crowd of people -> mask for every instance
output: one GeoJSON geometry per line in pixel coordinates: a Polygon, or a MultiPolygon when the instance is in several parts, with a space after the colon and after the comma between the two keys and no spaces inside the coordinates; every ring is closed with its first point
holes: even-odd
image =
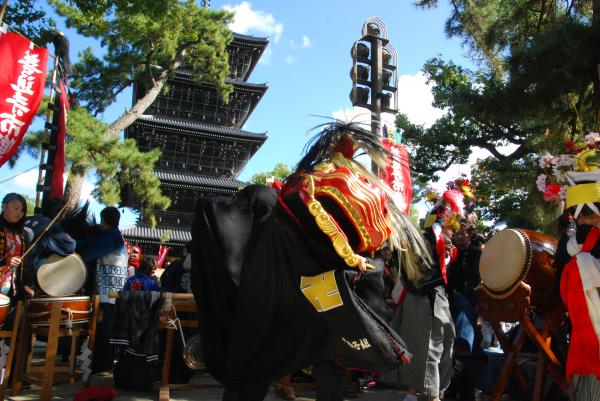
{"type": "MultiPolygon", "coordinates": [[[[390,324],[401,335],[412,355],[412,361],[393,372],[360,372],[352,377],[366,377],[363,383],[399,386],[409,389],[404,401],[415,401],[421,397],[434,401],[444,398],[471,401],[479,398],[478,394],[490,393],[500,372],[502,349],[490,323],[484,320],[477,311],[475,294],[481,285],[479,263],[487,238],[477,230],[477,216],[464,207],[471,191],[466,180],[462,177],[449,185],[448,190],[433,200],[434,208],[424,220],[424,234],[436,257],[432,265],[422,262],[418,271],[409,271],[399,263],[398,257],[385,246],[381,249],[380,256],[385,263],[384,274],[385,294],[390,310],[390,324]]],[[[600,202],[593,202],[597,209],[587,204],[577,210],[577,203],[566,209],[556,222],[556,230],[560,239],[555,253],[549,250],[554,259],[552,270],[555,274],[556,297],[560,297],[568,310],[568,319],[563,322],[560,333],[554,333],[553,349],[566,367],[566,376],[571,384],[567,392],[554,387],[547,396],[554,400],[598,400],[600,396],[600,366],[596,314],[600,307],[597,289],[600,285],[600,216],[600,202]],[[588,272],[582,272],[579,264],[589,264],[588,272]]],[[[301,371],[295,375],[287,376],[275,384],[276,392],[282,399],[293,400],[295,396],[291,382],[296,378],[305,380],[301,371]]],[[[501,329],[509,338],[513,338],[520,324],[500,322],[501,329]]],[[[532,380],[536,373],[535,364],[523,364],[526,373],[532,380]]],[[[513,398],[517,399],[524,395],[509,386],[513,398]]],[[[346,390],[346,396],[353,395],[346,390]]]]}
{"type": "MultiPolygon", "coordinates": [[[[1,294],[10,300],[11,312],[4,328],[10,327],[16,301],[47,296],[39,287],[35,274],[51,254],[66,255],[77,253],[88,266],[86,285],[78,291],[78,295],[100,295],[100,308],[96,334],[92,372],[111,371],[115,358],[114,348],[110,345],[111,331],[111,319],[114,313],[115,298],[110,298],[109,293],[123,291],[185,292],[185,288],[189,288],[189,253],[186,245],[181,258],[168,263],[167,273],[159,278],[156,271],[156,258],[150,256],[142,257],[141,250],[138,246],[127,243],[119,230],[120,212],[116,207],[105,207],[100,214],[100,223],[96,225],[90,224],[88,234],[81,239],[76,239],[64,230],[61,215],[64,204],[57,200],[50,202],[40,215],[27,216],[27,204],[24,197],[15,193],[9,193],[2,199],[2,212],[0,216],[0,238],[1,294]],[[56,223],[51,221],[57,216],[56,223]]],[[[81,220],[74,223],[79,224],[87,219],[87,212],[81,220]]]]}
{"type": "MultiPolygon", "coordinates": [[[[424,220],[421,234],[401,212],[398,222],[409,232],[400,242],[421,249],[419,254],[408,255],[409,249],[392,245],[393,231],[377,221],[350,244],[339,233],[350,226],[341,213],[321,210],[327,199],[315,197],[317,178],[306,187],[304,179],[310,174],[299,170],[280,191],[250,186],[221,205],[207,199],[200,209],[215,226],[195,225],[196,243],[214,242],[214,246],[206,246],[197,266],[192,267],[191,253],[194,243],[186,244],[179,259],[172,261],[158,279],[155,258],[143,255],[140,247],[126,242],[119,230],[120,212],[116,207],[106,207],[100,214],[100,223],[83,236],[71,236],[61,224],[61,202],[49,204],[42,215],[27,217],[27,203],[22,196],[11,192],[4,197],[0,217],[0,292],[14,307],[15,301],[42,295],[36,283],[36,272],[50,254],[67,255],[76,252],[89,266],[89,282],[80,292],[101,296],[92,372],[111,371],[115,359],[114,344],[129,345],[128,339],[113,339],[116,329],[121,335],[131,323],[116,319],[115,300],[108,294],[121,291],[127,307],[148,312],[156,308],[156,296],[143,294],[165,292],[193,292],[199,307],[199,319],[223,319],[224,327],[201,323],[202,339],[219,345],[205,351],[210,369],[221,368],[226,400],[262,399],[266,393],[265,377],[273,381],[277,375],[253,369],[254,383],[241,377],[249,371],[236,359],[219,358],[230,352],[223,333],[235,338],[242,332],[256,336],[254,346],[243,349],[261,354],[260,366],[282,374],[313,360],[318,401],[341,400],[340,384],[344,379],[336,336],[323,322],[331,324],[347,323],[349,315],[363,324],[341,328],[345,336],[361,329],[364,337],[355,342],[344,338],[347,360],[366,358],[365,366],[398,367],[392,372],[358,371],[353,377],[363,381],[401,385],[408,389],[405,401],[416,401],[420,396],[432,401],[450,397],[462,400],[474,400],[478,391],[490,391],[493,383],[482,382],[482,370],[499,368],[481,361],[502,352],[490,324],[478,314],[476,296],[481,283],[479,264],[487,240],[477,229],[477,217],[472,211],[474,194],[465,176],[453,181],[443,193],[427,196],[433,207],[424,220]],[[331,263],[345,262],[347,268],[322,272],[324,259],[331,263]],[[314,326],[279,312],[291,309],[310,319],[314,326]],[[260,347],[276,347],[290,356],[259,353],[260,347]],[[239,228],[215,235],[220,220],[239,228]],[[326,294],[331,305],[325,303],[320,282],[337,287],[326,294]],[[350,252],[356,249],[377,254],[375,260],[350,252]],[[266,310],[263,314],[241,313],[259,306],[266,310]],[[301,349],[315,354],[310,358],[293,353],[301,349]],[[247,325],[231,332],[238,318],[247,325]],[[350,286],[355,291],[341,292],[340,282],[350,286]],[[60,222],[44,237],[54,218],[60,222]],[[220,301],[212,308],[200,300],[220,301]],[[322,224],[334,218],[341,220],[341,224],[322,224]],[[343,314],[327,313],[343,306],[343,314]],[[297,336],[298,344],[281,334],[297,336]],[[290,327],[309,331],[291,333],[290,327]],[[251,274],[243,274],[246,267],[252,267],[251,274]],[[305,212],[307,205],[316,222],[305,212]],[[190,282],[192,268],[197,278],[190,282]],[[355,354],[369,349],[373,354],[355,354]]],[[[563,212],[557,223],[558,241],[553,267],[556,292],[568,311],[571,332],[562,338],[569,355],[561,355],[570,384],[569,397],[573,400],[600,400],[600,318],[600,191],[597,176],[574,175],[563,212]]],[[[377,194],[377,188],[362,179],[357,185],[348,170],[326,170],[335,164],[313,164],[308,171],[324,181],[329,173],[377,194]]],[[[275,384],[278,396],[293,401],[292,383],[297,375],[286,375],[275,384]]],[[[355,199],[347,192],[349,200],[370,203],[365,219],[390,212],[380,203],[355,199]]],[[[154,340],[142,345],[148,361],[156,361],[154,340]]],[[[251,365],[256,362],[250,354],[242,361],[251,365]]],[[[509,336],[515,325],[503,326],[509,336]]],[[[247,343],[249,336],[243,335],[240,347],[247,343]]],[[[332,159],[338,164],[341,150],[332,159]]]]}

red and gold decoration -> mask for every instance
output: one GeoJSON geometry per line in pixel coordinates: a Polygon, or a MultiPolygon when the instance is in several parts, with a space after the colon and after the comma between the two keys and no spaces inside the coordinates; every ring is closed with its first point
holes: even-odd
{"type": "Polygon", "coordinates": [[[396,249],[405,248],[400,245],[403,241],[400,236],[404,234],[391,229],[401,225],[393,223],[406,216],[407,204],[411,202],[404,196],[405,202],[399,202],[399,191],[406,195],[409,191],[400,188],[396,191],[354,159],[355,154],[366,153],[383,171],[391,159],[396,158],[386,145],[381,143],[381,139],[356,124],[337,122],[323,125],[325,129],[313,139],[313,144],[305,157],[301,160],[295,173],[287,180],[280,193],[280,201],[285,209],[299,222],[304,222],[307,210],[314,220],[318,229],[328,237],[337,253],[351,267],[365,269],[364,257],[379,249],[386,240],[396,249]]]}
{"type": "Polygon", "coordinates": [[[390,154],[388,162],[382,171],[381,178],[393,191],[399,195],[399,206],[405,213],[409,213],[412,197],[412,180],[410,172],[410,163],[408,153],[405,146],[388,139],[383,139],[382,143],[390,154]]]}
{"type": "Polygon", "coordinates": [[[299,163],[297,172],[289,178],[282,189],[280,198],[285,205],[287,197],[297,197],[313,217],[318,227],[331,241],[338,255],[351,267],[364,267],[364,258],[358,254],[376,251],[391,234],[391,224],[387,219],[386,194],[380,185],[372,184],[378,178],[352,159],[357,149],[379,153],[379,162],[386,159],[382,145],[375,142],[368,132],[350,124],[340,124],[333,124],[321,134],[305,158],[299,163]]]}
{"type": "Polygon", "coordinates": [[[128,254],[129,260],[128,265],[133,266],[137,269],[139,268],[141,260],[142,260],[142,251],[140,247],[136,245],[132,245],[132,244],[126,241],[126,247],[128,254]]]}
{"type": "Polygon", "coordinates": [[[164,245],[160,245],[156,263],[156,269],[160,269],[164,263],[166,259],[166,257],[170,249],[170,247],[164,245]]]}
{"type": "Polygon", "coordinates": [[[435,222],[439,222],[442,226],[451,228],[455,230],[460,229],[460,221],[466,217],[466,213],[473,207],[477,200],[475,196],[469,180],[465,175],[461,175],[460,177],[446,184],[446,190],[440,194],[436,190],[429,188],[425,196],[427,202],[432,203],[432,211],[425,219],[424,228],[430,228],[435,222]]]}
{"type": "Polygon", "coordinates": [[[34,46],[33,42],[15,33],[5,33],[0,35],[0,60],[2,60],[2,67],[0,71],[0,167],[13,156],[38,109],[42,99],[45,81],[48,56],[48,51],[34,46]]]}
{"type": "Polygon", "coordinates": [[[594,203],[600,202],[600,162],[600,133],[592,132],[580,138],[570,138],[565,143],[565,154],[555,156],[547,153],[540,158],[539,165],[544,172],[538,176],[536,182],[537,188],[542,192],[544,200],[555,202],[559,205],[560,209],[576,206],[573,217],[577,218],[582,209],[586,205],[595,213],[600,215],[600,211],[594,203]]]}

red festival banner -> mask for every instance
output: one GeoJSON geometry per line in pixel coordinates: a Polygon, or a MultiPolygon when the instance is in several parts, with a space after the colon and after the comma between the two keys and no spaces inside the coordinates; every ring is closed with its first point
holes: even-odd
{"type": "Polygon", "coordinates": [[[52,188],[50,198],[57,198],[62,199],[64,195],[64,172],[66,163],[65,156],[65,145],[69,105],[67,89],[61,79],[59,86],[60,89],[59,100],[60,109],[57,140],[56,145],[56,150],[54,158],[54,168],[52,174],[52,188]]]}
{"type": "Polygon", "coordinates": [[[0,67],[0,167],[14,155],[22,139],[38,109],[42,99],[46,75],[46,70],[48,58],[48,49],[36,48],[32,42],[14,33],[5,33],[0,35],[0,59],[3,63],[0,67]]]}
{"type": "Polygon", "coordinates": [[[168,252],[170,249],[170,247],[162,245],[160,245],[158,254],[156,262],[156,269],[160,269],[164,263],[165,260],[168,252]]]}
{"type": "Polygon", "coordinates": [[[408,214],[412,198],[412,180],[410,170],[410,164],[408,154],[404,146],[386,139],[382,139],[382,142],[391,155],[386,167],[382,173],[382,178],[390,187],[393,191],[399,194],[400,207],[408,214]]]}

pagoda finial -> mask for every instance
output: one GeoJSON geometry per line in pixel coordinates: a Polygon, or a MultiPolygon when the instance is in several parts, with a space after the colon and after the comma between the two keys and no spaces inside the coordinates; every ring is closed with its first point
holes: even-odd
{"type": "Polygon", "coordinates": [[[210,0],[202,0],[201,5],[202,7],[206,8],[210,8],[210,0]]]}

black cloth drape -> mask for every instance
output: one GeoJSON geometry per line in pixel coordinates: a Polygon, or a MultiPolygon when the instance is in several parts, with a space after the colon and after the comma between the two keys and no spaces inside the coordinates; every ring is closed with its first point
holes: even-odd
{"type": "MultiPolygon", "coordinates": [[[[335,355],[334,347],[340,348],[340,336],[303,295],[300,289],[301,276],[313,276],[330,270],[346,268],[344,262],[335,252],[329,239],[300,224],[288,215],[276,198],[275,191],[262,186],[250,186],[241,191],[233,199],[221,200],[208,199],[200,201],[192,231],[192,288],[198,307],[201,333],[206,362],[210,373],[228,388],[241,389],[254,383],[265,383],[282,375],[310,365],[321,355],[335,355]]],[[[366,327],[405,351],[400,339],[379,321],[366,327]]],[[[374,341],[372,349],[378,347],[374,341]]],[[[382,292],[380,302],[384,302],[382,292]]]]}

